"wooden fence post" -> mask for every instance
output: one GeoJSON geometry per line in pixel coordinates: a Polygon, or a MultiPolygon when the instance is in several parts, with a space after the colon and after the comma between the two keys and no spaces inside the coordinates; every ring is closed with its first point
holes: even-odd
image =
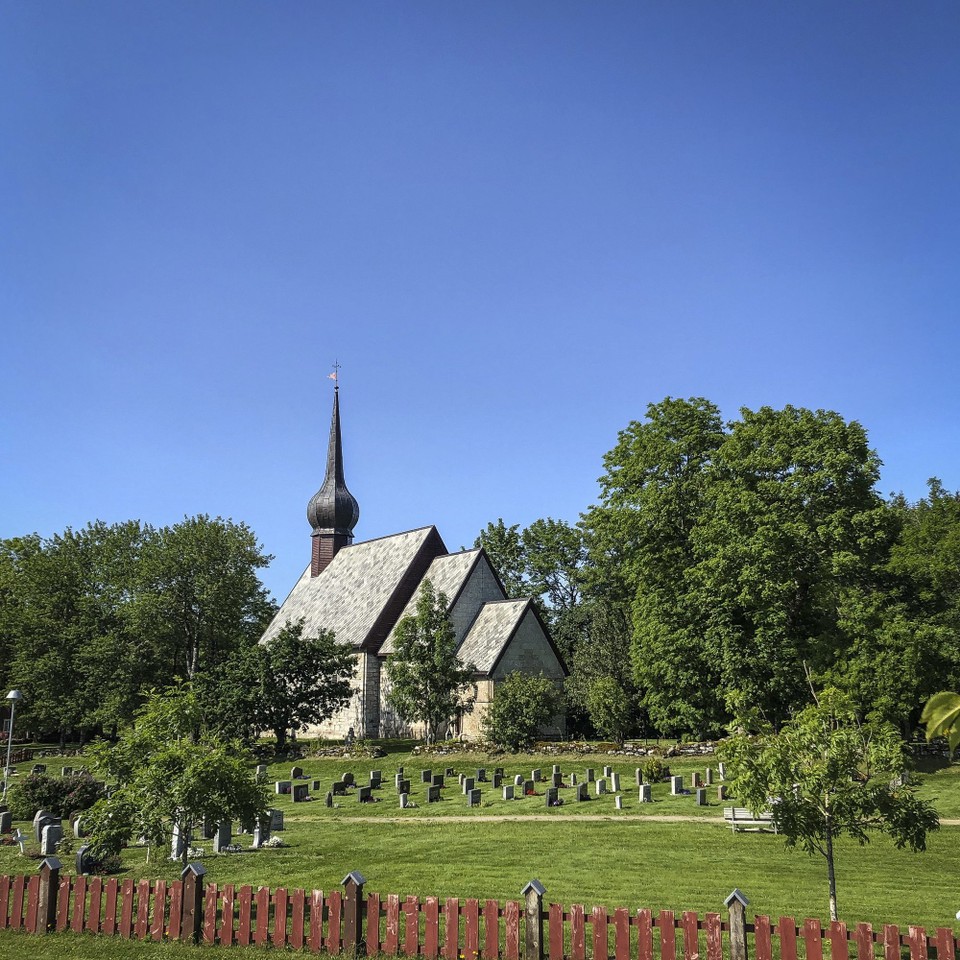
{"type": "Polygon", "coordinates": [[[185,942],[199,943],[204,919],[204,902],[203,877],[206,871],[200,863],[189,863],[181,875],[183,883],[183,899],[180,934],[180,939],[185,942]]]}
{"type": "Polygon", "coordinates": [[[538,879],[533,879],[520,891],[525,899],[525,960],[543,960],[544,956],[543,945],[543,919],[542,912],[543,896],[546,892],[544,887],[538,879]]]}
{"type": "Polygon", "coordinates": [[[745,920],[745,908],[749,903],[749,899],[736,887],[724,901],[729,911],[730,954],[731,960],[748,960],[745,920]]]}
{"type": "Polygon", "coordinates": [[[343,952],[355,957],[364,952],[363,929],[363,887],[366,879],[357,871],[353,871],[341,880],[345,890],[343,909],[343,952]]]}
{"type": "Polygon", "coordinates": [[[52,855],[43,860],[39,868],[40,880],[37,908],[35,933],[45,934],[53,929],[56,925],[58,893],[59,889],[59,873],[62,867],[61,861],[52,855]]]}

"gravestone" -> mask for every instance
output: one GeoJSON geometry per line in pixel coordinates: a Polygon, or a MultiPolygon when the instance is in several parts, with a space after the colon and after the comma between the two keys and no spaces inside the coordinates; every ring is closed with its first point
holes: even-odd
{"type": "Polygon", "coordinates": [[[331,787],[331,791],[334,796],[342,796],[346,794],[346,785],[341,781],[335,781],[331,787]]]}
{"type": "Polygon", "coordinates": [[[623,798],[621,794],[617,794],[615,798],[615,807],[618,811],[623,809],[623,798]]]}
{"type": "MultiPolygon", "coordinates": [[[[358,789],[357,794],[358,802],[363,803],[372,801],[372,789],[368,786],[363,786],[358,789]]],[[[409,793],[409,781],[403,781],[407,786],[407,790],[401,790],[400,793],[409,793]]]]}
{"type": "Polygon", "coordinates": [[[603,774],[605,778],[609,779],[612,774],[612,768],[609,766],[604,766],[603,770],[603,774]]]}
{"type": "Polygon", "coordinates": [[[432,778],[432,786],[439,788],[443,788],[445,784],[445,779],[443,774],[435,774],[432,778]]]}
{"type": "Polygon", "coordinates": [[[401,776],[401,777],[404,776],[405,771],[405,767],[401,765],[402,766],[398,766],[397,770],[397,774],[401,776]]]}
{"type": "Polygon", "coordinates": [[[708,786],[712,786],[714,783],[713,768],[707,767],[705,771],[705,784],[708,786]]]}
{"type": "Polygon", "coordinates": [[[34,831],[37,843],[41,842],[43,829],[48,825],[59,822],[50,811],[38,810],[34,817],[33,823],[34,825],[34,831]]]}
{"type": "Polygon", "coordinates": [[[355,778],[353,772],[347,772],[342,775],[341,779],[344,784],[349,787],[355,785],[355,778]]]}
{"type": "Polygon", "coordinates": [[[725,764],[721,762],[718,765],[718,772],[720,780],[726,780],[725,773],[725,764]]]}
{"type": "Polygon", "coordinates": [[[595,772],[593,768],[586,768],[586,780],[589,784],[589,782],[594,782],[595,778],[595,772]]]}
{"type": "Polygon", "coordinates": [[[502,794],[503,800],[508,801],[514,799],[515,786],[508,784],[502,786],[502,794]]]}
{"type": "Polygon", "coordinates": [[[294,803],[304,802],[310,799],[308,787],[308,784],[304,783],[295,783],[292,788],[292,799],[294,803]]]}
{"type": "Polygon", "coordinates": [[[696,789],[702,786],[701,776],[700,773],[695,771],[691,775],[691,788],[696,789]]]}
{"type": "Polygon", "coordinates": [[[291,793],[292,785],[291,781],[287,780],[275,781],[275,793],[278,795],[288,795],[291,793]]]}
{"type": "Polygon", "coordinates": [[[467,803],[468,807],[479,807],[481,804],[481,790],[477,788],[468,790],[467,795],[467,803]]]}
{"type": "Polygon", "coordinates": [[[232,841],[232,822],[228,820],[219,823],[213,838],[213,845],[214,853],[218,854],[223,852],[225,847],[231,845],[232,841]]]}
{"type": "Polygon", "coordinates": [[[652,802],[651,788],[651,784],[641,784],[639,788],[639,803],[648,803],[652,802]]]}
{"type": "Polygon", "coordinates": [[[550,807],[557,806],[559,798],[559,790],[553,787],[548,787],[545,792],[545,806],[550,807]]]}
{"type": "Polygon", "coordinates": [[[554,764],[552,770],[552,774],[555,775],[561,774],[561,765],[557,764],[554,764]]]}
{"type": "Polygon", "coordinates": [[[535,782],[532,780],[528,780],[523,782],[523,790],[524,796],[533,795],[535,792],[535,782]]]}
{"type": "Polygon", "coordinates": [[[601,778],[595,781],[595,787],[596,795],[600,796],[604,795],[607,791],[607,782],[605,778],[601,778]]]}
{"type": "Polygon", "coordinates": [[[539,768],[532,769],[531,778],[535,783],[540,781],[542,778],[542,770],[539,768]]]}
{"type": "Polygon", "coordinates": [[[405,793],[401,793],[399,796],[399,805],[401,809],[406,809],[408,806],[408,802],[409,794],[405,793]]]}
{"type": "Polygon", "coordinates": [[[46,773],[46,764],[38,763],[33,765],[31,769],[31,774],[42,774],[46,773]]]}
{"type": "Polygon", "coordinates": [[[73,767],[65,766],[61,768],[61,777],[73,776],[73,767]]]}
{"type": "Polygon", "coordinates": [[[462,789],[466,779],[466,775],[461,772],[458,776],[458,782],[462,789]]]}
{"type": "Polygon", "coordinates": [[[551,779],[551,784],[552,788],[558,788],[563,786],[563,781],[562,774],[558,772],[553,772],[551,779]]]}
{"type": "Polygon", "coordinates": [[[260,764],[256,766],[255,775],[258,782],[266,779],[268,772],[268,768],[266,764],[260,764]]]}
{"type": "Polygon", "coordinates": [[[448,766],[445,771],[445,777],[452,777],[456,775],[456,769],[448,766]]]}
{"type": "Polygon", "coordinates": [[[522,787],[524,783],[524,778],[520,775],[515,775],[514,780],[514,785],[522,787]]]}
{"type": "Polygon", "coordinates": [[[172,830],[170,860],[179,860],[183,855],[186,845],[186,841],[179,823],[174,823],[172,830]]]}
{"type": "Polygon", "coordinates": [[[216,824],[211,817],[203,817],[201,821],[200,832],[201,837],[206,840],[212,839],[216,831],[216,824]]]}
{"type": "Polygon", "coordinates": [[[432,770],[421,770],[421,783],[430,784],[432,780],[432,770]]]}
{"type": "Polygon", "coordinates": [[[475,788],[475,782],[474,778],[465,777],[462,783],[462,789],[464,794],[468,794],[472,790],[475,788]]]}
{"type": "Polygon", "coordinates": [[[311,789],[315,792],[319,792],[321,789],[321,781],[318,779],[313,779],[312,782],[311,789]]]}
{"type": "Polygon", "coordinates": [[[486,772],[486,768],[477,768],[475,779],[477,783],[487,782],[486,772]]]}
{"type": "Polygon", "coordinates": [[[268,819],[264,819],[259,821],[254,827],[252,845],[252,849],[260,849],[263,845],[270,837],[271,833],[270,828],[270,824],[268,819]]]}
{"type": "Polygon", "coordinates": [[[373,789],[377,789],[381,786],[382,780],[382,770],[374,770],[370,772],[370,787],[373,789]]]}
{"type": "Polygon", "coordinates": [[[432,803],[439,802],[441,798],[441,786],[433,784],[427,788],[427,802],[432,803]]]}
{"type": "Polygon", "coordinates": [[[91,847],[88,843],[80,846],[76,854],[75,861],[75,872],[79,875],[89,874],[95,872],[97,865],[96,860],[91,851],[91,847]]]}
{"type": "Polygon", "coordinates": [[[696,805],[701,806],[707,806],[706,793],[706,789],[701,787],[696,789],[695,798],[696,796],[696,805]]]}
{"type": "Polygon", "coordinates": [[[12,828],[12,814],[9,810],[0,811],[0,834],[6,834],[11,832],[12,828]]]}
{"type": "Polygon", "coordinates": [[[492,785],[494,789],[498,789],[502,786],[502,782],[503,778],[501,774],[497,773],[493,773],[492,785]]]}
{"type": "Polygon", "coordinates": [[[679,795],[683,793],[682,776],[670,776],[671,791],[671,795],[679,795]]]}
{"type": "Polygon", "coordinates": [[[728,788],[726,784],[720,784],[717,791],[718,801],[722,802],[728,799],[728,788]]]}
{"type": "Polygon", "coordinates": [[[501,778],[505,776],[505,768],[497,766],[494,770],[495,775],[499,775],[501,778]]]}
{"type": "Polygon", "coordinates": [[[574,791],[574,800],[577,802],[589,801],[589,791],[588,782],[576,784],[574,791]]]}
{"type": "Polygon", "coordinates": [[[284,811],[277,809],[269,809],[269,824],[270,832],[279,832],[284,830],[284,811]]]}
{"type": "Polygon", "coordinates": [[[43,828],[41,843],[41,854],[44,856],[54,856],[57,851],[57,845],[63,837],[63,830],[61,824],[49,824],[43,828]]]}
{"type": "Polygon", "coordinates": [[[294,766],[291,768],[290,779],[294,780],[303,778],[303,769],[299,766],[294,766]]]}
{"type": "Polygon", "coordinates": [[[611,777],[611,784],[612,792],[617,793],[621,793],[620,773],[614,772],[611,777]]]}
{"type": "Polygon", "coordinates": [[[638,767],[635,770],[636,785],[639,787],[643,782],[643,773],[642,768],[638,767]]]}
{"type": "Polygon", "coordinates": [[[332,791],[328,791],[326,795],[325,802],[325,806],[328,808],[332,808],[334,805],[334,795],[332,791]]]}
{"type": "Polygon", "coordinates": [[[576,773],[570,773],[570,780],[571,786],[577,785],[578,781],[576,773]]]}
{"type": "Polygon", "coordinates": [[[398,793],[411,793],[411,781],[408,779],[404,779],[399,782],[397,790],[398,793]]]}

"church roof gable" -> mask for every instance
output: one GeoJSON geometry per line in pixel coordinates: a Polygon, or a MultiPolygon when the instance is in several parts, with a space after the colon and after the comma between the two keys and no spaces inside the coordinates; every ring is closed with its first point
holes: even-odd
{"type": "Polygon", "coordinates": [[[309,566],[305,571],[264,633],[261,642],[270,641],[289,620],[304,619],[306,634],[310,635],[321,629],[333,630],[338,641],[357,647],[376,645],[392,623],[385,627],[391,604],[405,603],[408,597],[401,594],[404,583],[414,571],[418,574],[409,589],[420,581],[426,563],[424,551],[435,553],[446,551],[434,526],[430,526],[407,532],[342,547],[327,567],[315,577],[311,577],[309,566]]]}
{"type": "Polygon", "coordinates": [[[463,642],[457,652],[458,658],[465,663],[472,663],[480,673],[488,674],[492,672],[505,648],[512,638],[530,604],[530,599],[519,599],[487,602],[481,609],[463,642]]]}

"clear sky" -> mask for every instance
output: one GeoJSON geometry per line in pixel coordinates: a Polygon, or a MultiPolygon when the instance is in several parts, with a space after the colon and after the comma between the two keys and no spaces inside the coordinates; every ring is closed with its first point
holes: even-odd
{"type": "Polygon", "coordinates": [[[248,522],[274,560],[264,580],[280,600],[310,559],[306,503],[321,483],[332,395],[331,364],[339,360],[347,480],[361,507],[358,540],[435,523],[450,549],[469,544],[490,519],[525,525],[544,515],[573,521],[596,498],[603,457],[623,427],[665,396],[706,396],[732,420],[741,407],[796,405],[832,409],[863,424],[885,465],[880,490],[922,497],[929,475],[959,489],[957,356],[960,351],[960,3],[951,2],[425,2],[0,0],[0,537],[137,518],[160,526],[202,512],[248,522]]]}

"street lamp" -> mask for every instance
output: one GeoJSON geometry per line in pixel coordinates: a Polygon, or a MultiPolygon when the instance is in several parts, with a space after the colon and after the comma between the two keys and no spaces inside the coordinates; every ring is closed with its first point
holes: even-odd
{"type": "Polygon", "coordinates": [[[3,790],[0,802],[5,802],[7,793],[10,770],[11,753],[13,738],[15,711],[16,705],[23,697],[22,693],[18,690],[11,690],[8,694],[6,698],[10,703],[10,722],[8,732],[8,742],[6,764],[4,771],[3,790]]]}

